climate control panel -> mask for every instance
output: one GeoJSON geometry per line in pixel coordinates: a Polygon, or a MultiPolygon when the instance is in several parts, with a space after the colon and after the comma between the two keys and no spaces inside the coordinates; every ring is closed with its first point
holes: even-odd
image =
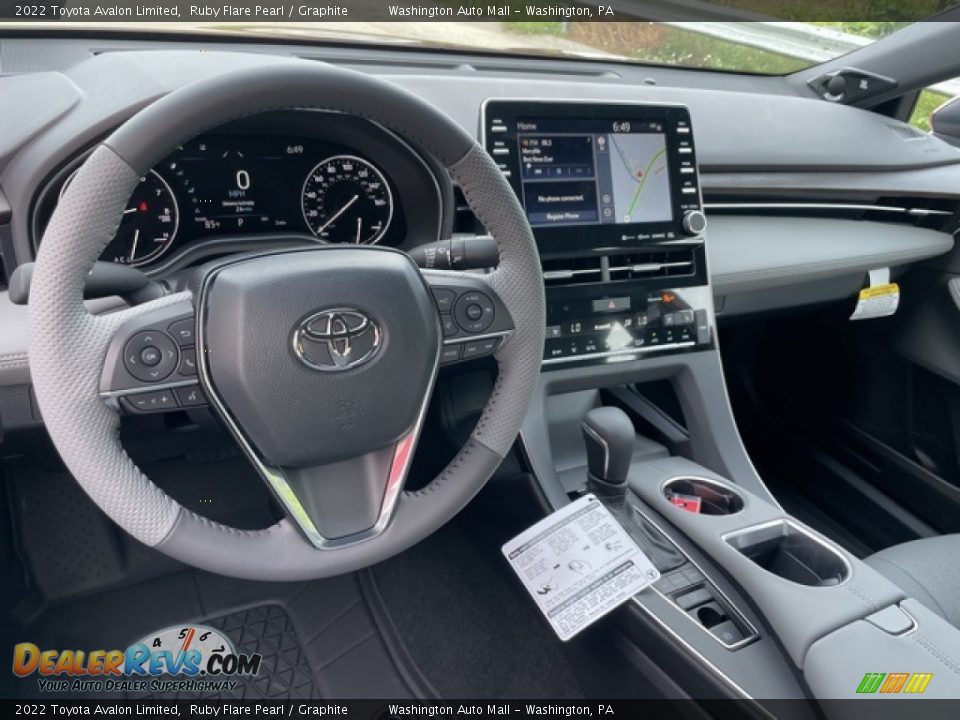
{"type": "Polygon", "coordinates": [[[656,291],[634,285],[613,290],[604,288],[591,294],[571,293],[572,288],[548,292],[546,340],[544,350],[544,365],[577,362],[615,361],[653,353],[665,353],[708,348],[712,342],[708,290],[703,287],[671,288],[656,291]]]}

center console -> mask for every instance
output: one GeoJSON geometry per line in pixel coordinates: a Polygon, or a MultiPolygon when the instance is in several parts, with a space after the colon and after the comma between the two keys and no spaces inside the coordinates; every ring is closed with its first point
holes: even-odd
{"type": "Polygon", "coordinates": [[[914,670],[935,677],[924,693],[946,698],[960,693],[960,633],[862,562],[784,511],[759,477],[744,448],[731,410],[716,337],[692,122],[684,106],[490,100],[484,106],[481,126],[484,145],[512,186],[527,215],[541,255],[547,303],[547,336],[540,378],[519,441],[545,511],[556,510],[587,491],[600,498],[662,573],[659,582],[635,596],[619,615],[617,626],[654,665],[684,679],[697,697],[780,698],[854,698],[865,674],[890,668],[914,670]]]}
{"type": "Polygon", "coordinates": [[[484,107],[482,125],[484,145],[518,195],[532,228],[542,260],[547,303],[544,366],[614,362],[654,353],[667,354],[711,347],[712,335],[704,234],[706,222],[702,211],[692,127],[688,111],[684,106],[502,100],[489,100],[484,107]]]}

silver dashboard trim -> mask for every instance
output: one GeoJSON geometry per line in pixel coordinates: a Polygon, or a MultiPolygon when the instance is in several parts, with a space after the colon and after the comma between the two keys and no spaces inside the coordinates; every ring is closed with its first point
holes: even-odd
{"type": "Polygon", "coordinates": [[[696,341],[688,341],[684,342],[632,348],[618,350],[584,354],[565,357],[549,358],[543,360],[541,364],[548,365],[608,358],[627,357],[636,355],[645,354],[658,351],[696,347],[696,341]]]}
{"type": "Polygon", "coordinates": [[[452,337],[444,339],[442,345],[455,345],[469,342],[495,338],[505,338],[511,336],[515,330],[506,330],[460,337],[452,337]]]}
{"type": "Polygon", "coordinates": [[[601,481],[606,482],[609,476],[609,466],[610,452],[609,445],[604,438],[583,420],[581,423],[581,428],[583,432],[587,434],[602,446],[604,451],[604,476],[601,481]]]}
{"type": "Polygon", "coordinates": [[[781,202],[747,202],[743,203],[729,202],[712,203],[706,202],[703,206],[705,210],[719,210],[782,209],[850,210],[887,212],[907,214],[920,217],[937,215],[942,216],[953,216],[952,212],[944,210],[885,205],[875,205],[856,203],[845,203],[841,202],[833,203],[781,202]]]}

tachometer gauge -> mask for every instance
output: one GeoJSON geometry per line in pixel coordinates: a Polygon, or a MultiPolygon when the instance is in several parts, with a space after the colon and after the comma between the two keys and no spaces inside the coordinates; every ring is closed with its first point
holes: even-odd
{"type": "Polygon", "coordinates": [[[390,188],[382,173],[370,163],[358,157],[347,155],[338,155],[326,159],[312,169],[305,180],[302,193],[302,206],[304,218],[310,230],[318,237],[331,242],[370,244],[378,242],[387,230],[393,215],[393,200],[390,188]]]}
{"type": "MultiPolygon", "coordinates": [[[[120,225],[114,238],[107,246],[102,256],[105,260],[135,266],[140,266],[156,260],[170,248],[176,236],[179,223],[179,214],[176,200],[167,182],[156,171],[152,170],[140,179],[124,211],[120,225]]],[[[65,183],[60,192],[61,198],[76,172],[65,183]]]]}

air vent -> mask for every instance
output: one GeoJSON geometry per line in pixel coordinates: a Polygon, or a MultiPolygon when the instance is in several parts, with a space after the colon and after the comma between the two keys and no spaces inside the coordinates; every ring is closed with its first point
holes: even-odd
{"type": "Polygon", "coordinates": [[[576,258],[550,259],[542,260],[544,283],[547,286],[599,283],[603,281],[603,266],[605,258],[598,256],[588,256],[576,258]]]}
{"type": "Polygon", "coordinates": [[[693,249],[684,248],[673,250],[656,249],[609,257],[609,272],[611,281],[692,276],[696,271],[695,257],[693,249]]]}
{"type": "Polygon", "coordinates": [[[454,201],[455,211],[453,225],[453,230],[454,234],[460,234],[483,235],[488,234],[486,230],[477,218],[468,204],[462,191],[459,185],[454,184],[453,188],[454,192],[454,201]]]}
{"type": "Polygon", "coordinates": [[[912,126],[904,124],[902,125],[894,125],[892,124],[888,126],[900,137],[905,140],[913,140],[928,139],[930,135],[912,126]]]}
{"type": "Polygon", "coordinates": [[[534,75],[547,75],[576,78],[590,78],[621,79],[621,75],[609,69],[601,69],[565,66],[550,67],[538,66],[535,70],[529,66],[502,64],[484,64],[474,63],[473,67],[478,73],[493,74],[521,74],[529,76],[534,75]]]}
{"type": "Polygon", "coordinates": [[[555,60],[548,68],[541,65],[533,67],[529,64],[506,59],[502,62],[489,61],[481,62],[472,62],[442,59],[434,60],[419,60],[408,58],[399,62],[375,58],[360,58],[344,54],[337,56],[327,54],[305,53],[295,53],[295,57],[327,63],[335,63],[341,67],[379,74],[408,74],[414,72],[418,74],[453,75],[462,76],[466,73],[474,73],[487,76],[510,76],[521,75],[530,77],[547,75],[562,78],[620,80],[622,75],[608,68],[558,63],[554,67],[555,60]]]}
{"type": "Polygon", "coordinates": [[[564,286],[662,278],[679,278],[696,275],[696,255],[692,248],[652,248],[611,256],[590,256],[542,260],[544,282],[546,286],[564,286]]]}

